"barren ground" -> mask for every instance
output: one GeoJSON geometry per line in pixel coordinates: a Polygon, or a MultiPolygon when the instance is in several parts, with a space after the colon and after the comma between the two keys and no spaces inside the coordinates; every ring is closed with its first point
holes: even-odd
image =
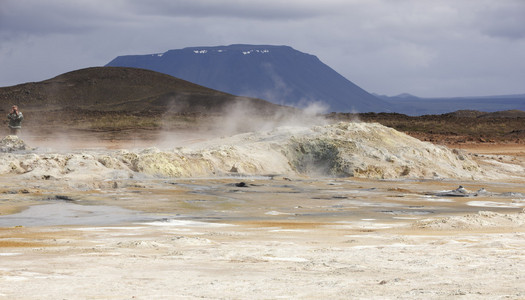
{"type": "MultiPolygon", "coordinates": [[[[131,180],[124,185],[82,190],[70,190],[61,182],[38,180],[13,182],[11,177],[3,175],[0,211],[0,299],[277,299],[348,299],[355,298],[446,299],[462,297],[469,299],[525,298],[525,218],[523,213],[525,185],[518,181],[418,180],[380,180],[345,178],[277,177],[176,179],[155,178],[131,180]],[[435,195],[440,192],[456,189],[460,184],[472,192],[484,187],[490,194],[476,197],[452,197],[435,195]],[[247,186],[236,186],[243,181],[247,186]]],[[[138,139],[88,134],[67,139],[71,149],[144,147],[154,140],[142,139],[151,132],[143,131],[138,139]]],[[[453,145],[476,154],[479,160],[489,157],[525,166],[524,144],[473,144],[453,145]]],[[[29,140],[55,145],[57,139],[40,139],[28,136],[29,140]]],[[[197,136],[183,135],[180,140],[193,141],[197,136]]]]}

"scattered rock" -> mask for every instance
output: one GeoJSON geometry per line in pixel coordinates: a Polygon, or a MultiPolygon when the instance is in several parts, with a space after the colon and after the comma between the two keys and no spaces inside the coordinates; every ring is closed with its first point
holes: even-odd
{"type": "MultiPolygon", "coordinates": [[[[470,197],[479,195],[477,193],[473,193],[467,190],[462,186],[460,185],[458,188],[450,191],[441,192],[434,194],[437,196],[459,197],[470,197]]],[[[483,193],[486,193],[485,189],[481,189],[479,190],[483,193]]]]}
{"type": "Polygon", "coordinates": [[[460,185],[458,188],[453,190],[435,193],[428,193],[427,195],[439,196],[444,197],[470,197],[487,196],[510,197],[524,197],[525,194],[513,192],[495,193],[487,191],[485,188],[481,188],[475,192],[471,192],[460,185]]]}
{"type": "Polygon", "coordinates": [[[56,195],[55,198],[57,200],[72,201],[74,201],[74,199],[69,196],[61,195],[56,195]]]}

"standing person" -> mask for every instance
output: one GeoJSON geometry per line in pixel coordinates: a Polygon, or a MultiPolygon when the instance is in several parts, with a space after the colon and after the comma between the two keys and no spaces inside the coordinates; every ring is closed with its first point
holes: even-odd
{"type": "Polygon", "coordinates": [[[8,120],[9,118],[9,122],[8,126],[10,130],[10,135],[17,135],[19,132],[21,128],[21,123],[23,119],[23,113],[18,110],[18,106],[13,104],[11,112],[7,115],[8,120]]]}

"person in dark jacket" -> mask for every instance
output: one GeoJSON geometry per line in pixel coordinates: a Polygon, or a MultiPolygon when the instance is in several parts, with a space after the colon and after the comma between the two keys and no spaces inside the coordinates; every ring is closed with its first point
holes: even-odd
{"type": "Polygon", "coordinates": [[[10,135],[18,135],[19,132],[21,128],[21,124],[24,117],[23,116],[22,112],[19,111],[17,105],[13,105],[12,108],[11,112],[7,115],[8,120],[9,118],[9,122],[8,126],[10,130],[10,135]]]}

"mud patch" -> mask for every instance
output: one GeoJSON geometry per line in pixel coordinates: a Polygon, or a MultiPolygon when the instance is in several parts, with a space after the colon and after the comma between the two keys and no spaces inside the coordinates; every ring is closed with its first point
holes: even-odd
{"type": "Polygon", "coordinates": [[[64,202],[57,202],[55,203],[45,204],[32,206],[22,212],[10,215],[0,216],[0,227],[27,226],[42,226],[65,225],[107,225],[152,220],[155,218],[139,212],[117,207],[100,205],[94,206],[81,205],[64,202]]]}

